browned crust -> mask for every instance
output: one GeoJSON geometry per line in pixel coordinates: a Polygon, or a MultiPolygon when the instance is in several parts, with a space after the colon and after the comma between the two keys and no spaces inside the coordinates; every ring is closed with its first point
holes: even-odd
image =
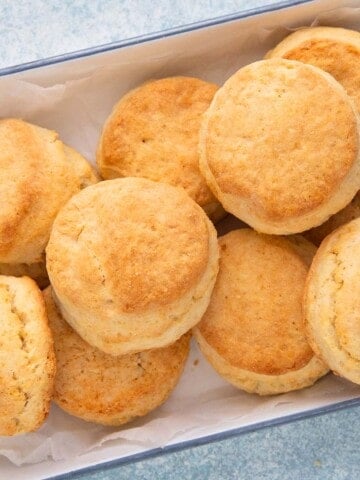
{"type": "Polygon", "coordinates": [[[315,247],[300,237],[289,238],[260,235],[248,229],[241,229],[227,234],[219,239],[221,255],[220,260],[220,269],[209,308],[197,328],[204,339],[225,361],[235,368],[266,375],[281,375],[288,372],[299,370],[307,364],[314,355],[306,339],[301,306],[304,285],[308,269],[315,251],[315,247]]]}
{"type": "Polygon", "coordinates": [[[183,187],[192,198],[203,207],[213,203],[215,199],[199,171],[198,148],[198,136],[202,115],[208,107],[218,87],[211,83],[195,78],[179,76],[150,81],[129,92],[117,103],[104,127],[97,151],[97,162],[103,178],[108,179],[131,176],[147,178],[151,180],[164,182],[183,187]]]}
{"type": "Polygon", "coordinates": [[[139,178],[127,178],[107,181],[88,188],[72,198],[59,214],[54,224],[47,250],[47,266],[50,278],[59,297],[64,296],[79,307],[87,309],[90,304],[93,313],[103,314],[105,305],[114,312],[138,312],[167,305],[191,290],[205,272],[209,259],[209,236],[207,219],[203,211],[181,189],[139,178]]]}
{"type": "Polygon", "coordinates": [[[213,187],[225,208],[262,231],[275,231],[273,225],[281,225],[283,233],[295,232],[295,221],[300,218],[298,231],[304,230],[301,221],[320,223],[317,212],[321,210],[324,219],[333,213],[332,209],[340,208],[330,202],[339,203],[340,189],[342,205],[351,199],[359,185],[358,171],[359,155],[358,120],[352,104],[342,87],[328,74],[312,66],[283,59],[272,59],[253,63],[241,69],[227,81],[217,93],[205,117],[200,143],[203,159],[203,171],[214,183],[213,187]],[[230,196],[237,199],[241,209],[230,203],[230,196]],[[345,181],[351,183],[345,191],[345,181]],[[288,231],[285,222],[292,223],[288,231]],[[323,105],[326,97],[326,110],[323,105]],[[241,217],[246,211],[246,218],[241,217]]]}
{"type": "Polygon", "coordinates": [[[33,431],[41,426],[48,414],[52,395],[56,368],[52,337],[48,324],[43,297],[34,281],[26,277],[19,278],[0,276],[0,308],[1,312],[0,341],[0,435],[13,435],[33,431]]]}
{"type": "Polygon", "coordinates": [[[63,320],[52,299],[51,288],[44,290],[44,295],[51,328],[54,335],[55,346],[58,368],[55,384],[54,401],[67,412],[85,420],[107,425],[119,425],[146,414],[164,402],[176,385],[183,370],[189,351],[190,334],[186,334],[169,347],[118,357],[107,355],[83,341],[69,325],[63,320]]]}
{"type": "Polygon", "coordinates": [[[1,119],[0,124],[0,198],[6,198],[6,202],[2,203],[0,211],[0,263],[9,264],[18,264],[22,263],[31,264],[41,262],[45,247],[49,236],[52,223],[59,210],[72,195],[88,184],[96,182],[97,178],[90,166],[81,155],[63,144],[58,138],[57,133],[25,122],[19,119],[1,119]]]}
{"type": "Polygon", "coordinates": [[[355,102],[356,106],[360,111],[360,70],[358,66],[360,61],[360,33],[355,31],[340,28],[328,27],[313,27],[299,30],[288,36],[267,55],[267,58],[279,57],[311,64],[324,70],[332,75],[337,81],[341,83],[355,102]]]}

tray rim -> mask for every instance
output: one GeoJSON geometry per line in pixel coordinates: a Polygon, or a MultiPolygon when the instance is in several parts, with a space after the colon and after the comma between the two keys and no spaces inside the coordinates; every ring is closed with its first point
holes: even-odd
{"type": "Polygon", "coordinates": [[[124,40],[120,40],[71,52],[48,57],[7,67],[0,68],[0,77],[21,73],[27,71],[57,64],[115,50],[133,46],[174,36],[225,23],[255,16],[266,13],[270,13],[287,8],[314,2],[316,0],[279,0],[271,4],[238,11],[231,14],[224,15],[179,26],[129,38],[124,40]]]}
{"type": "MultiPolygon", "coordinates": [[[[179,26],[129,38],[58,55],[48,57],[7,67],[0,68],[0,77],[21,73],[30,70],[42,68],[115,50],[121,49],[186,33],[263,14],[269,13],[296,6],[312,3],[316,0],[281,0],[268,5],[246,9],[237,12],[179,26]]],[[[156,448],[89,466],[76,469],[66,473],[42,478],[49,480],[69,480],[88,473],[93,473],[100,470],[104,471],[114,467],[139,461],[157,456],[232,438],[244,434],[270,427],[283,425],[302,420],[354,407],[360,406],[360,393],[359,396],[351,399],[300,412],[279,417],[205,436],[180,442],[174,444],[156,448]]]]}
{"type": "Polygon", "coordinates": [[[236,428],[194,439],[180,442],[163,447],[159,447],[107,461],[94,465],[74,470],[70,472],[49,477],[45,477],[44,480],[72,480],[81,475],[94,473],[100,471],[105,471],[118,466],[125,465],[160,456],[169,453],[174,453],[183,450],[233,438],[245,434],[271,427],[284,425],[310,418],[316,417],[335,412],[360,406],[360,396],[347,400],[305,411],[287,415],[236,428]]]}

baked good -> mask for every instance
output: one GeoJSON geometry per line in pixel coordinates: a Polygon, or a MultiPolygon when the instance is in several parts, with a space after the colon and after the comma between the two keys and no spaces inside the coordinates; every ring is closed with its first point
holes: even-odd
{"type": "Polygon", "coordinates": [[[332,232],[323,242],[317,252],[309,272],[304,299],[304,311],[309,342],[318,355],[327,363],[331,370],[353,382],[360,384],[360,355],[359,302],[360,280],[359,276],[360,264],[360,246],[359,242],[360,228],[360,219],[358,218],[332,232]]]}
{"type": "Polygon", "coordinates": [[[196,78],[178,76],[149,81],[130,91],[116,104],[103,129],[97,151],[97,163],[103,179],[113,179],[119,177],[142,177],[183,187],[192,198],[212,217],[219,218],[223,212],[219,203],[213,195],[199,171],[198,146],[198,136],[202,115],[208,107],[218,87],[213,84],[196,78]]]}
{"type": "Polygon", "coordinates": [[[246,224],[234,216],[230,214],[229,213],[226,217],[216,224],[216,228],[218,233],[218,236],[222,236],[231,231],[237,229],[248,227],[246,224]]]}
{"type": "Polygon", "coordinates": [[[0,276],[0,310],[1,314],[0,331],[0,435],[8,436],[32,431],[41,426],[49,411],[56,367],[51,333],[49,329],[42,294],[34,281],[26,277],[20,278],[0,276]]]}
{"type": "Polygon", "coordinates": [[[35,280],[39,287],[42,289],[49,285],[49,279],[47,274],[45,260],[45,255],[43,261],[30,264],[23,263],[7,264],[0,263],[0,275],[20,277],[27,276],[35,280]]]}
{"type": "Polygon", "coordinates": [[[312,385],[316,380],[327,373],[328,369],[314,354],[306,339],[301,307],[302,298],[307,272],[316,248],[300,236],[295,236],[286,238],[259,234],[250,229],[241,229],[232,231],[219,239],[220,253],[220,269],[209,306],[201,322],[193,329],[194,335],[204,355],[220,375],[237,387],[251,393],[266,395],[282,393],[312,385]]]}
{"type": "Polygon", "coordinates": [[[358,116],[354,105],[341,85],[327,73],[316,67],[298,62],[278,58],[257,62],[240,69],[219,90],[204,117],[200,135],[200,167],[209,185],[223,205],[225,209],[259,231],[274,234],[289,234],[303,231],[323,223],[331,215],[345,207],[356,194],[360,186],[358,116]]]}
{"type": "Polygon", "coordinates": [[[360,215],[360,193],[358,192],[349,204],[343,209],[334,215],[329,218],[326,222],[314,228],[303,233],[303,236],[315,245],[319,246],[326,236],[339,227],[359,217],[360,215]]]}
{"type": "Polygon", "coordinates": [[[116,357],[104,353],[86,343],[68,324],[62,317],[52,298],[51,286],[44,291],[44,296],[50,325],[54,338],[57,367],[53,401],[67,412],[84,420],[107,425],[121,425],[135,418],[146,414],[164,402],[175,387],[183,370],[189,351],[190,334],[186,334],[169,347],[116,357]]]}
{"type": "Polygon", "coordinates": [[[207,307],[218,269],[218,249],[215,229],[203,210],[180,188],[140,178],[125,178],[101,182],[82,191],[71,199],[59,213],[54,223],[47,249],[47,268],[57,303],[64,317],[84,340],[106,353],[117,355],[137,352],[169,345],[194,326],[200,319],[207,307]]]}
{"type": "Polygon", "coordinates": [[[0,196],[7,201],[2,203],[0,210],[0,264],[5,265],[0,271],[16,272],[21,275],[40,270],[42,276],[44,272],[44,266],[35,267],[30,265],[44,262],[44,250],[48,240],[52,223],[58,211],[72,195],[84,187],[97,181],[97,177],[92,168],[81,155],[62,143],[55,132],[30,124],[18,119],[2,119],[0,123],[0,196]]]}
{"type": "Polygon", "coordinates": [[[322,26],[301,29],[289,35],[272,50],[267,54],[267,58],[272,58],[279,57],[311,64],[326,71],[334,77],[346,90],[357,106],[358,111],[360,111],[360,72],[359,68],[360,56],[360,32],[342,28],[322,26]]]}

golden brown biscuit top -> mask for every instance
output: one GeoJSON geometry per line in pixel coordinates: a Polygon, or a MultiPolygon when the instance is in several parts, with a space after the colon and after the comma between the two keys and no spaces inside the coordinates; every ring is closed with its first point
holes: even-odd
{"type": "MultiPolygon", "coordinates": [[[[13,244],[13,239],[23,220],[30,210],[33,202],[35,203],[37,198],[38,184],[37,165],[49,152],[42,144],[43,137],[34,135],[32,127],[18,120],[0,120],[0,143],[1,147],[0,160],[0,196],[3,200],[0,212],[0,254],[6,254],[13,244]]],[[[55,150],[58,146],[55,133],[49,131],[48,147],[55,150]]]]}
{"type": "Polygon", "coordinates": [[[33,263],[41,261],[44,248],[47,242],[53,220],[58,211],[71,195],[81,189],[83,181],[93,184],[97,179],[88,163],[76,152],[76,158],[73,157],[74,151],[62,143],[55,132],[30,124],[18,119],[2,119],[0,123],[0,196],[2,200],[0,212],[0,261],[4,263],[33,263]],[[81,157],[81,166],[77,164],[81,157]],[[68,156],[66,152],[72,152],[68,156]]]}
{"type": "Polygon", "coordinates": [[[251,202],[259,217],[276,220],[305,214],[312,211],[331,197],[357,160],[359,146],[356,114],[345,91],[330,75],[312,66],[283,59],[273,59],[254,63],[243,68],[233,75],[217,93],[205,117],[202,134],[204,156],[222,192],[245,198],[251,202]]]}
{"type": "Polygon", "coordinates": [[[208,221],[204,212],[182,189],[140,178],[127,178],[106,181],[87,188],[72,198],[59,214],[54,224],[47,250],[47,266],[51,280],[58,295],[65,296],[81,308],[86,308],[91,300],[92,311],[99,309],[104,315],[104,305],[119,312],[138,312],[151,307],[165,305],[176,300],[195,286],[207,267],[209,251],[208,221]]]}
{"type": "Polygon", "coordinates": [[[315,253],[315,247],[300,237],[295,237],[294,243],[290,238],[269,236],[258,234],[249,229],[241,229],[229,233],[219,239],[220,251],[220,269],[210,305],[198,327],[206,342],[235,367],[262,374],[277,375],[299,369],[308,363],[313,355],[305,336],[301,305],[306,276],[311,260],[309,252],[315,253]]]}
{"type": "Polygon", "coordinates": [[[183,187],[196,202],[203,206],[215,200],[199,171],[198,148],[198,136],[202,115],[208,107],[218,87],[213,84],[195,78],[185,77],[172,77],[148,82],[125,95],[115,107],[104,128],[98,151],[97,160],[102,176],[106,179],[131,176],[148,178],[155,181],[160,181],[183,187]]]}
{"type": "Polygon", "coordinates": [[[359,66],[360,58],[360,33],[355,31],[340,28],[328,27],[313,27],[299,30],[288,36],[268,54],[268,58],[280,57],[292,60],[296,60],[316,66],[328,72],[338,81],[342,84],[348,93],[354,100],[359,111],[360,109],[360,70],[359,66]]]}
{"type": "Polygon", "coordinates": [[[179,372],[183,367],[189,351],[189,334],[185,335],[168,347],[150,350],[141,353],[119,356],[108,355],[86,343],[64,320],[58,310],[52,298],[52,291],[50,287],[44,291],[44,296],[50,327],[53,333],[57,363],[58,367],[55,385],[55,398],[65,403],[64,407],[79,411],[96,412],[100,415],[110,416],[117,412],[131,412],[136,405],[143,404],[146,411],[145,399],[151,404],[167,384],[172,385],[179,372]]]}

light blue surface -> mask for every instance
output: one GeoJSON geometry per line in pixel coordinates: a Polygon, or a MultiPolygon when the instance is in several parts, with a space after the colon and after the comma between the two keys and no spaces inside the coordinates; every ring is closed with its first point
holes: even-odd
{"type": "MultiPolygon", "coordinates": [[[[360,407],[318,417],[307,419],[283,426],[269,428],[212,444],[137,462],[94,473],[76,474],[76,478],[91,480],[142,479],[282,479],[360,479],[360,407]]],[[[198,0],[177,2],[162,0],[155,2],[148,0],[124,1],[102,0],[48,1],[0,0],[0,31],[1,35],[0,68],[102,44],[210,18],[258,6],[269,5],[276,2],[269,0],[250,1],[246,0],[198,0]]]]}
{"type": "Polygon", "coordinates": [[[163,0],[128,0],[124,1],[106,0],[31,0],[0,0],[0,29],[1,35],[0,68],[107,43],[198,21],[236,12],[242,10],[276,3],[271,0],[192,0],[179,1],[163,0]]]}
{"type": "Polygon", "coordinates": [[[292,480],[296,479],[309,480],[313,479],[332,480],[360,479],[359,422],[360,407],[304,420],[287,425],[265,429],[231,439],[162,456],[92,474],[80,475],[75,477],[84,480],[166,479],[171,480],[185,479],[208,480],[292,480]]]}

